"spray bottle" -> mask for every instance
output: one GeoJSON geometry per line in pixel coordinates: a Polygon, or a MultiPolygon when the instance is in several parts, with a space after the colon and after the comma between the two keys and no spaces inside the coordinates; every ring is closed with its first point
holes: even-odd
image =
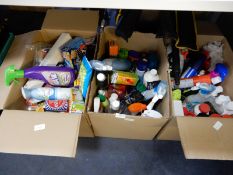
{"type": "MultiPolygon", "coordinates": [[[[153,89],[144,91],[145,92],[142,92],[143,97],[144,95],[145,100],[149,100],[151,99],[155,96],[162,97],[166,94],[167,89],[168,85],[167,82],[162,80],[163,81],[160,81],[158,85],[153,89]]],[[[158,97],[155,97],[156,99],[158,97]]]]}
{"type": "Polygon", "coordinates": [[[43,66],[37,66],[23,70],[16,70],[14,66],[14,65],[7,67],[5,71],[5,83],[8,87],[11,83],[11,82],[18,78],[27,78],[40,80],[44,82],[53,86],[72,86],[75,79],[75,73],[73,69],[65,67],[61,67],[43,66]]]}

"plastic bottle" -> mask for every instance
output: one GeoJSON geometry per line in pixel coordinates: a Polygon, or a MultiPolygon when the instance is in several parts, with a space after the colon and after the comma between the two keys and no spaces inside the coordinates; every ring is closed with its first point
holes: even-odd
{"type": "Polygon", "coordinates": [[[136,73],[138,76],[141,82],[143,82],[143,78],[144,74],[147,69],[147,60],[145,59],[141,59],[143,60],[139,60],[137,64],[136,73]]]}
{"type": "Polygon", "coordinates": [[[124,97],[121,101],[120,109],[119,113],[125,113],[127,109],[127,106],[131,104],[136,102],[140,102],[144,100],[144,96],[141,94],[142,93],[136,90],[135,92],[135,90],[133,91],[129,94],[124,97]]]}
{"type": "Polygon", "coordinates": [[[147,108],[148,107],[144,104],[140,103],[134,103],[130,105],[129,104],[128,109],[131,113],[132,114],[136,115],[137,113],[141,112],[147,108]]]}
{"type": "Polygon", "coordinates": [[[113,73],[111,77],[111,83],[114,84],[118,84],[127,85],[136,86],[137,83],[139,78],[138,77],[135,73],[127,72],[117,71],[113,73]]]}
{"type": "Polygon", "coordinates": [[[95,97],[94,100],[94,112],[99,112],[100,108],[100,98],[99,97],[95,97]]]}
{"type": "Polygon", "coordinates": [[[201,55],[200,55],[199,59],[194,63],[195,64],[187,68],[185,72],[182,74],[181,78],[190,78],[197,75],[199,72],[201,67],[206,59],[206,58],[203,54],[201,55]]]}
{"type": "Polygon", "coordinates": [[[158,83],[158,82],[160,79],[157,73],[157,70],[155,69],[151,69],[153,70],[147,71],[144,75],[143,82],[147,89],[149,90],[154,88],[158,83]]]}
{"type": "Polygon", "coordinates": [[[98,71],[113,71],[111,70],[118,71],[116,70],[123,71],[128,71],[130,69],[131,65],[130,61],[126,59],[122,59],[116,58],[115,59],[111,58],[112,59],[104,59],[103,61],[95,60],[91,60],[90,63],[93,68],[94,69],[98,71]]]}
{"type": "Polygon", "coordinates": [[[160,114],[158,111],[152,110],[144,110],[144,111],[141,116],[144,117],[158,118],[162,118],[161,112],[160,114]]]}
{"type": "Polygon", "coordinates": [[[109,99],[110,105],[111,103],[112,102],[118,99],[118,95],[116,93],[112,93],[109,99]]]}
{"type": "Polygon", "coordinates": [[[98,96],[100,99],[100,103],[101,101],[102,105],[105,109],[109,106],[109,102],[105,96],[99,94],[98,96]]]}
{"type": "Polygon", "coordinates": [[[8,87],[11,83],[11,82],[18,78],[27,78],[40,80],[44,82],[53,86],[72,86],[75,79],[75,74],[73,69],[65,67],[61,67],[43,66],[37,66],[23,70],[16,70],[14,66],[14,65],[7,67],[7,69],[5,71],[5,83],[8,87]]]}
{"type": "Polygon", "coordinates": [[[39,88],[29,89],[22,87],[22,89],[21,89],[23,97],[28,100],[29,99],[33,98],[37,100],[69,100],[71,98],[72,94],[72,89],[70,88],[55,88],[43,87],[39,88]]]}
{"type": "Polygon", "coordinates": [[[115,100],[111,102],[110,105],[110,111],[108,112],[113,113],[118,113],[120,108],[120,101],[119,100],[115,100]]]}
{"type": "Polygon", "coordinates": [[[166,83],[168,82],[161,80],[163,81],[160,81],[158,85],[153,89],[144,91],[145,92],[142,92],[143,97],[144,95],[145,100],[149,100],[153,98],[155,95],[162,96],[166,94],[168,84],[166,83]]]}
{"type": "Polygon", "coordinates": [[[98,73],[96,77],[97,79],[97,87],[98,85],[99,89],[103,89],[102,90],[107,88],[107,84],[108,86],[107,82],[107,78],[105,74],[103,73],[98,73]]]}

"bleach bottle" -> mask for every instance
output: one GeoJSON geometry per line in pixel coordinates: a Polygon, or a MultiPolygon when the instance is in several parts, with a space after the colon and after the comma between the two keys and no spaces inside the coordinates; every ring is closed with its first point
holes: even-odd
{"type": "Polygon", "coordinates": [[[160,79],[158,73],[157,75],[157,70],[155,69],[151,69],[153,70],[147,71],[144,75],[143,84],[145,85],[148,90],[153,89],[158,83],[160,79]]]}

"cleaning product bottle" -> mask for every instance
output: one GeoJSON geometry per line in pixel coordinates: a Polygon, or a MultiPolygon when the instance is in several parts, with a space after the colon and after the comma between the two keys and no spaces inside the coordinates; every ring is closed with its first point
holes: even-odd
{"type": "Polygon", "coordinates": [[[141,116],[144,117],[158,118],[162,118],[162,114],[157,111],[153,110],[144,110],[144,111],[141,116]]]}
{"type": "Polygon", "coordinates": [[[181,78],[190,78],[197,75],[199,72],[201,67],[206,59],[206,58],[202,53],[199,58],[192,66],[188,67],[184,73],[182,74],[181,78]]]}
{"type": "Polygon", "coordinates": [[[120,109],[119,113],[125,113],[127,110],[127,106],[131,104],[136,102],[140,102],[144,100],[144,96],[141,94],[142,93],[136,90],[135,90],[133,91],[129,94],[124,97],[121,101],[120,109]]]}
{"type": "Polygon", "coordinates": [[[110,113],[118,113],[120,108],[120,101],[118,100],[113,100],[115,101],[111,101],[110,106],[109,114],[110,113]]]}
{"type": "Polygon", "coordinates": [[[160,79],[157,73],[157,70],[155,69],[151,69],[153,70],[147,71],[144,75],[143,82],[147,89],[149,90],[154,88],[158,83],[158,82],[160,79]]]}
{"type": "Polygon", "coordinates": [[[116,71],[112,74],[111,79],[111,83],[114,84],[118,84],[127,85],[136,86],[137,83],[139,79],[137,75],[134,73],[128,72],[116,71]]]}
{"type": "Polygon", "coordinates": [[[210,106],[208,104],[204,103],[200,104],[199,104],[194,107],[194,112],[196,116],[204,117],[208,117],[209,115],[210,110],[210,106]]]}
{"type": "Polygon", "coordinates": [[[69,100],[71,98],[72,94],[72,89],[70,88],[55,88],[43,87],[39,88],[29,89],[22,87],[22,89],[21,89],[23,97],[28,100],[29,99],[33,98],[37,100],[69,100]]]}
{"type": "Polygon", "coordinates": [[[158,98],[163,96],[163,94],[164,96],[167,90],[168,85],[166,81],[161,80],[157,86],[153,89],[144,91],[145,92],[142,92],[143,97],[144,95],[145,100],[149,100],[152,99],[156,94],[158,97],[158,98]]]}
{"type": "Polygon", "coordinates": [[[147,69],[147,60],[145,59],[141,59],[143,60],[139,60],[137,64],[136,73],[138,76],[140,81],[143,82],[143,78],[144,74],[147,69]]]}
{"type": "Polygon", "coordinates": [[[5,83],[8,87],[11,83],[11,82],[18,78],[27,78],[41,80],[45,83],[49,84],[53,86],[72,86],[75,79],[75,74],[73,69],[64,67],[41,66],[37,66],[23,70],[16,70],[14,66],[14,65],[7,67],[7,69],[5,71],[5,83]]]}
{"type": "Polygon", "coordinates": [[[115,59],[111,58],[109,59],[104,59],[103,61],[95,60],[91,60],[90,63],[93,68],[94,69],[98,71],[111,71],[113,70],[118,71],[116,70],[123,71],[128,71],[130,69],[131,65],[130,61],[126,59],[122,59],[116,58],[115,59]]]}
{"type": "Polygon", "coordinates": [[[130,105],[129,104],[128,109],[131,113],[131,114],[136,115],[140,112],[141,112],[146,109],[147,106],[145,104],[141,103],[134,103],[130,105]]]}

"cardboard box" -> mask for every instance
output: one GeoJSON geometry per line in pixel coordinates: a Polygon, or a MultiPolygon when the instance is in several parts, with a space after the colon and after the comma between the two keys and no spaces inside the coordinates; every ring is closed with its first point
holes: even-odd
{"type": "Polygon", "coordinates": [[[24,102],[25,102],[21,94],[21,88],[26,81],[22,79],[17,83],[13,83],[10,87],[6,87],[4,83],[4,71],[7,66],[14,64],[16,68],[21,69],[32,66],[33,58],[33,53],[26,47],[30,44],[43,41],[44,42],[48,42],[55,41],[62,32],[67,32],[74,36],[90,37],[96,35],[96,30],[98,22],[98,11],[81,11],[53,10],[49,10],[44,21],[42,29],[38,31],[34,31],[16,36],[7,56],[0,69],[1,76],[0,79],[0,106],[3,111],[0,120],[0,137],[1,141],[0,146],[0,152],[44,155],[74,157],[76,153],[77,142],[80,130],[81,136],[93,136],[93,134],[90,123],[86,114],[82,115],[77,114],[57,113],[47,112],[41,113],[26,111],[24,102]]]}
{"type": "MultiPolygon", "coordinates": [[[[105,137],[122,138],[133,139],[152,140],[165,123],[169,120],[169,92],[162,101],[157,110],[163,114],[163,118],[159,119],[151,118],[147,118],[139,116],[125,115],[119,115],[107,113],[98,113],[90,112],[93,111],[93,100],[97,93],[96,80],[94,76],[91,84],[91,88],[89,96],[88,110],[88,114],[90,118],[94,131],[95,136],[105,137]]],[[[101,36],[98,54],[98,59],[104,54],[105,50],[105,46],[108,41],[112,40],[116,41],[120,48],[126,48],[130,50],[135,50],[140,52],[157,51],[161,58],[161,65],[158,71],[160,78],[166,81],[168,77],[167,73],[168,67],[168,63],[166,55],[166,51],[163,45],[163,40],[155,38],[155,34],[146,34],[135,32],[127,42],[114,34],[114,28],[110,28],[106,28],[101,36]]]]}
{"type": "MultiPolygon", "coordinates": [[[[229,160],[233,160],[233,136],[231,132],[233,128],[233,119],[200,117],[194,117],[173,116],[173,117],[167,125],[167,126],[163,128],[158,136],[158,139],[165,140],[176,140],[180,139],[181,141],[185,156],[188,159],[206,159],[229,160]]],[[[233,69],[232,62],[233,54],[230,46],[227,41],[223,36],[207,35],[197,35],[197,45],[200,47],[209,42],[214,41],[222,41],[224,44],[224,62],[228,65],[229,69],[229,74],[228,76],[221,85],[223,86],[224,90],[222,94],[229,95],[233,100],[233,94],[232,87],[233,83],[232,81],[233,69]]]]}

